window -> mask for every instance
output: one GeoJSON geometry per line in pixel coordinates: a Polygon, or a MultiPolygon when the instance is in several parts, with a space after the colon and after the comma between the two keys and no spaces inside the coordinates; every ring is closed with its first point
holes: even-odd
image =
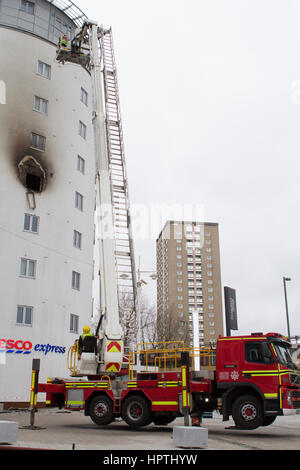
{"type": "Polygon", "coordinates": [[[73,246],[79,249],[81,249],[82,241],[82,234],[79,232],[75,230],[74,229],[73,238],[73,246]]]}
{"type": "Polygon", "coordinates": [[[24,219],[24,230],[30,232],[34,233],[38,233],[39,218],[36,216],[28,214],[25,214],[24,219]]]}
{"type": "Polygon", "coordinates": [[[84,139],[86,139],[87,129],[87,127],[83,122],[79,121],[79,135],[84,139]]]}
{"type": "Polygon", "coordinates": [[[70,314],[70,332],[78,334],[79,317],[78,315],[70,314]]]}
{"type": "Polygon", "coordinates": [[[38,61],[38,72],[37,70],[38,75],[42,76],[48,79],[52,78],[51,77],[51,66],[41,61],[38,61]]]}
{"type": "Polygon", "coordinates": [[[73,271],[72,272],[72,288],[78,290],[80,290],[80,273],[73,271]]]}
{"type": "Polygon", "coordinates": [[[21,11],[25,12],[29,14],[34,15],[34,3],[30,1],[24,0],[22,0],[21,3],[21,11]]]}
{"type": "Polygon", "coordinates": [[[264,342],[256,342],[250,341],[252,342],[246,342],[245,345],[245,360],[248,362],[260,363],[269,364],[274,362],[274,359],[271,351],[268,344],[264,342]]]}
{"type": "Polygon", "coordinates": [[[75,207],[80,210],[82,211],[83,209],[83,197],[80,193],[76,192],[75,193],[75,207]]]}
{"type": "Polygon", "coordinates": [[[44,99],[37,96],[35,96],[34,99],[34,110],[47,115],[48,113],[48,101],[44,99]]]}
{"type": "Polygon", "coordinates": [[[17,308],[17,314],[16,323],[19,325],[24,325],[31,326],[32,324],[32,319],[33,307],[27,306],[22,306],[18,305],[17,308]]]}
{"type": "Polygon", "coordinates": [[[56,34],[58,38],[59,36],[60,38],[61,34],[65,34],[70,40],[71,34],[71,27],[63,20],[57,17],[55,19],[55,36],[56,34]]]}
{"type": "Polygon", "coordinates": [[[81,98],[80,98],[83,104],[84,103],[87,107],[88,103],[88,94],[84,88],[81,88],[81,98]]]}
{"type": "Polygon", "coordinates": [[[37,150],[41,151],[45,151],[46,139],[45,137],[34,133],[32,133],[31,136],[31,147],[37,150]]]}
{"type": "Polygon", "coordinates": [[[85,173],[85,161],[79,154],[77,157],[77,170],[83,174],[85,173]]]}
{"type": "Polygon", "coordinates": [[[36,261],[28,259],[23,258],[21,259],[20,272],[20,276],[30,278],[35,278],[36,266],[36,261]]]}

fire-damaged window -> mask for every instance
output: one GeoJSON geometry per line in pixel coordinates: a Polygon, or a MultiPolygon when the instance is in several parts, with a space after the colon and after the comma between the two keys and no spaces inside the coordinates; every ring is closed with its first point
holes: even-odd
{"type": "Polygon", "coordinates": [[[41,164],[37,160],[37,159],[32,156],[26,156],[18,163],[18,170],[20,179],[25,188],[26,188],[30,191],[35,192],[41,192],[45,189],[46,185],[46,173],[44,169],[41,164]]]}

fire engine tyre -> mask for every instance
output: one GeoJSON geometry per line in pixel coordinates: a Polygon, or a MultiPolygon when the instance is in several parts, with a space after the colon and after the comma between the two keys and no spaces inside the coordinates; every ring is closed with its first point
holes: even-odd
{"type": "Polygon", "coordinates": [[[153,417],[151,411],[150,406],[148,402],[144,397],[137,395],[128,398],[124,403],[122,411],[122,415],[124,420],[129,426],[136,427],[146,426],[152,422],[153,417]]]}
{"type": "Polygon", "coordinates": [[[275,421],[276,417],[277,416],[267,416],[263,418],[263,422],[262,422],[261,426],[268,426],[270,425],[275,421]]]}
{"type": "Polygon", "coordinates": [[[235,400],[232,407],[232,416],[236,426],[245,429],[250,430],[255,429],[263,424],[264,419],[263,414],[262,406],[260,401],[255,396],[251,395],[242,395],[235,400]]]}
{"type": "Polygon", "coordinates": [[[98,425],[106,425],[112,422],[114,418],[113,413],[113,405],[111,400],[107,397],[103,395],[99,395],[94,397],[90,403],[89,408],[89,414],[93,422],[98,425]]]}

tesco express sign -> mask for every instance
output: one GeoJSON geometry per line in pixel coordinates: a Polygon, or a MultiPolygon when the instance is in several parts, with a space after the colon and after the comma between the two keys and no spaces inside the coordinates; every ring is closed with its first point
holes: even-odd
{"type": "Polygon", "coordinates": [[[32,342],[27,340],[25,341],[21,340],[5,339],[0,339],[0,352],[5,352],[8,354],[22,354],[27,355],[32,353],[32,351],[41,352],[45,355],[49,353],[64,354],[67,347],[53,345],[49,344],[37,344],[33,347],[32,342]]]}

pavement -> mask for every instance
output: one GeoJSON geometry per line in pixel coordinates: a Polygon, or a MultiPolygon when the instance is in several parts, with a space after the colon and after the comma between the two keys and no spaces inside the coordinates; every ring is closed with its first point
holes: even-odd
{"type": "MultiPolygon", "coordinates": [[[[0,413],[0,421],[11,421],[18,422],[18,441],[8,446],[4,444],[0,445],[0,449],[9,449],[13,451],[21,448],[26,449],[53,450],[102,451],[109,452],[112,456],[114,451],[123,452],[128,451],[145,452],[154,451],[158,453],[162,451],[170,453],[181,450],[173,443],[173,426],[183,426],[183,418],[179,418],[167,426],[160,426],[150,425],[143,428],[133,429],[120,419],[116,420],[108,426],[96,426],[82,411],[72,412],[51,408],[53,409],[39,409],[35,416],[34,423],[35,429],[30,429],[30,414],[28,410],[12,410],[0,413]]],[[[223,423],[221,415],[214,413],[214,419],[203,419],[202,426],[208,430],[208,444],[205,451],[244,450],[300,450],[300,415],[288,417],[278,417],[272,425],[267,427],[261,427],[252,431],[242,431],[235,428],[232,420],[223,423]]]]}

